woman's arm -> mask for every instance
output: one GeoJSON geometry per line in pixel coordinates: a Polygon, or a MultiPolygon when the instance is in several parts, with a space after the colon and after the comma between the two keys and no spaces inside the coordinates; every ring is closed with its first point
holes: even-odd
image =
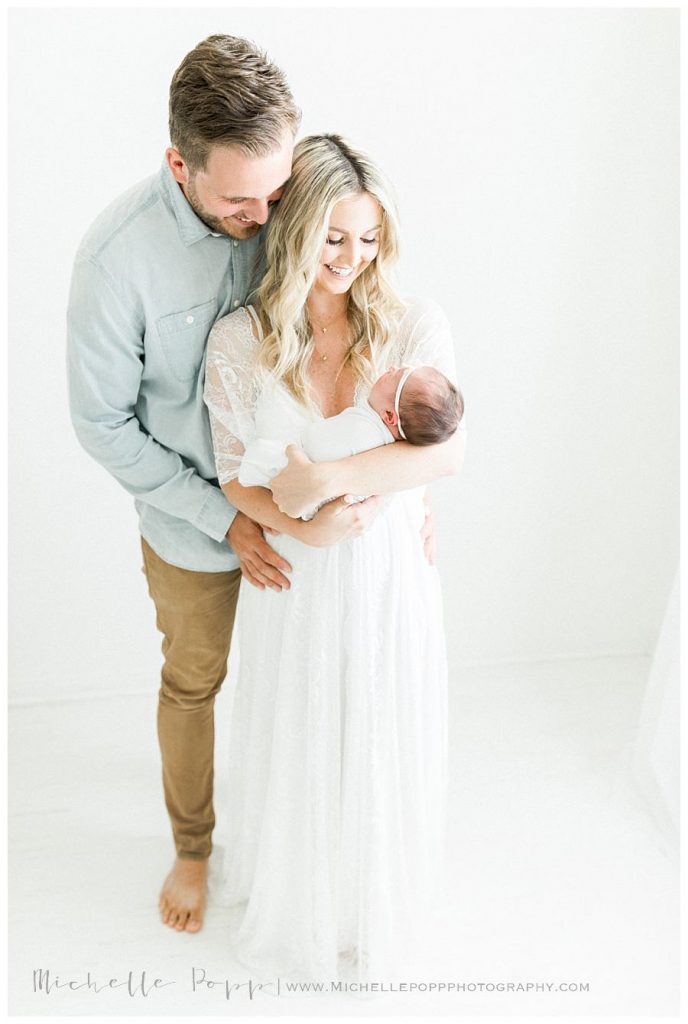
{"type": "MultiPolygon", "coordinates": [[[[290,447],[287,451],[289,458],[288,466],[269,482],[278,508],[292,516],[302,514],[303,510],[333,496],[356,494],[383,494],[415,487],[458,472],[464,463],[465,431],[460,427],[450,439],[442,444],[429,446],[416,446],[400,441],[336,461],[313,464],[301,453],[290,447]]],[[[398,346],[402,359],[434,366],[455,383],[456,375],[451,327],[445,315],[435,303],[422,300],[412,300],[398,328],[398,346]]]]}
{"type": "MultiPolygon", "coordinates": [[[[343,498],[329,503],[319,510],[312,520],[306,522],[285,514],[278,509],[269,489],[261,487],[244,487],[235,478],[222,485],[222,489],[229,502],[246,516],[263,527],[288,535],[310,546],[324,547],[361,534],[370,526],[382,504],[383,498],[372,497],[363,502],[351,504],[343,498]]],[[[237,551],[239,557],[241,562],[241,553],[237,551]]]]}
{"type": "Polygon", "coordinates": [[[254,521],[279,533],[284,533],[302,541],[302,527],[305,525],[302,520],[294,518],[280,511],[274,501],[270,490],[260,486],[245,487],[240,484],[236,478],[222,485],[222,489],[230,504],[254,521]]]}
{"type": "Polygon", "coordinates": [[[463,430],[457,430],[449,440],[441,444],[428,446],[415,446],[403,441],[399,441],[342,459],[330,462],[312,463],[302,451],[294,446],[287,448],[288,464],[271,482],[271,489],[277,508],[290,516],[302,514],[307,509],[332,496],[356,494],[382,494],[412,488],[458,472],[463,464],[465,442],[463,430]]]}

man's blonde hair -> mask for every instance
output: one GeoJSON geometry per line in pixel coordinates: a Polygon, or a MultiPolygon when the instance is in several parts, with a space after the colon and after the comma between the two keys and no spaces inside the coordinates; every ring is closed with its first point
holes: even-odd
{"type": "Polygon", "coordinates": [[[187,54],[172,78],[169,97],[169,139],[193,172],[204,169],[212,146],[235,146],[252,156],[264,156],[278,148],[287,129],[295,135],[301,116],[282,71],[267,59],[267,55],[248,40],[227,35],[211,35],[187,54]]]}
{"type": "Polygon", "coordinates": [[[348,295],[348,320],[353,342],[342,367],[350,364],[356,376],[372,383],[377,375],[378,356],[390,340],[405,306],[394,291],[390,273],[399,256],[399,229],[396,203],[389,183],[370,158],[336,134],[306,136],[295,146],[292,174],[268,223],[265,254],[267,270],[255,297],[265,332],[260,352],[260,364],[283,382],[301,403],[313,407],[308,377],[308,367],[314,346],[305,303],[317,275],[333,209],[340,201],[368,193],[383,210],[378,255],[354,281],[348,295]]]}

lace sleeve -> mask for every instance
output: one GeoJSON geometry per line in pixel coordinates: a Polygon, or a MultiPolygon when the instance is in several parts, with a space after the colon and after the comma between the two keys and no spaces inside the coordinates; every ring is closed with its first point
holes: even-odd
{"type": "Polygon", "coordinates": [[[210,332],[207,349],[204,400],[209,412],[215,460],[219,483],[224,484],[238,476],[243,454],[255,434],[255,412],[259,391],[256,357],[258,344],[252,331],[248,313],[242,308],[218,321],[210,332]]]}

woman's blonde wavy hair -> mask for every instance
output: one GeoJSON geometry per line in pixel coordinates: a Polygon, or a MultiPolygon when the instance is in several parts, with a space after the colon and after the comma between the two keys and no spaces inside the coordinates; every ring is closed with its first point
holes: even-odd
{"type": "Polygon", "coordinates": [[[289,388],[292,394],[307,407],[315,408],[307,373],[314,345],[305,303],[317,276],[332,211],[338,202],[366,193],[378,202],[383,211],[379,250],[375,258],[355,280],[348,294],[348,321],[353,342],[340,370],[349,363],[356,376],[371,384],[377,376],[378,356],[389,342],[405,307],[392,286],[390,273],[399,256],[399,229],[396,205],[390,185],[371,159],[336,134],[306,136],[295,146],[292,173],[268,225],[265,253],[267,270],[255,298],[264,333],[258,363],[289,388]]]}

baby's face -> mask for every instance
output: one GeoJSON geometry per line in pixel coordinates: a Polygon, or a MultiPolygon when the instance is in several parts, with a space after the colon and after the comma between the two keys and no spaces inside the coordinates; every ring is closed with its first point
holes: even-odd
{"type": "Polygon", "coordinates": [[[384,419],[386,411],[394,410],[394,402],[397,388],[405,367],[392,366],[376,380],[370,391],[368,401],[371,407],[384,419]]]}
{"type": "MultiPolygon", "coordinates": [[[[385,373],[380,376],[371,389],[368,400],[370,405],[383,419],[385,423],[389,426],[389,413],[394,413],[394,405],[397,387],[408,366],[391,366],[385,373]]],[[[401,402],[408,386],[412,381],[413,388],[417,396],[423,394],[425,386],[430,384],[429,375],[433,374],[431,368],[420,366],[414,369],[402,392],[401,402]]]]}

